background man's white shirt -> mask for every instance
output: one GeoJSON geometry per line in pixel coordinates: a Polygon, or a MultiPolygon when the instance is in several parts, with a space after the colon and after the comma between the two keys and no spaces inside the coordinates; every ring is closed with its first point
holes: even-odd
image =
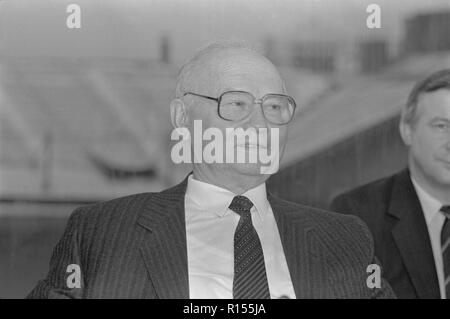
{"type": "MultiPolygon", "coordinates": [[[[234,235],[240,216],[232,211],[228,207],[235,195],[227,190],[195,179],[189,175],[185,199],[185,210],[187,245],[189,286],[189,293],[191,299],[206,298],[233,298],[232,294],[234,270],[234,235]]],[[[271,207],[267,199],[266,188],[264,183],[240,195],[247,196],[254,204],[251,210],[252,221],[260,239],[263,251],[271,298],[278,298],[282,297],[295,298],[295,294],[274,215],[271,207]]]]}
{"type": "Polygon", "coordinates": [[[446,298],[444,273],[441,242],[441,231],[445,220],[445,216],[440,211],[443,204],[428,193],[420,186],[418,182],[411,178],[413,184],[417,193],[427,225],[434,257],[438,280],[439,281],[440,293],[442,299],[446,298]]]}

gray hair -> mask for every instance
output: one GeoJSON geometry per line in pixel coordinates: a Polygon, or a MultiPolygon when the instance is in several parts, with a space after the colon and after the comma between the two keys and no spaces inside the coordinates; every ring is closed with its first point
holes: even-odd
{"type": "Polygon", "coordinates": [[[259,46],[251,45],[243,40],[231,39],[214,42],[209,44],[200,50],[181,67],[177,77],[175,92],[177,98],[181,97],[185,93],[187,89],[186,84],[190,82],[192,76],[195,72],[202,64],[206,60],[213,55],[218,52],[230,49],[242,49],[259,54],[265,56],[262,50],[259,46]]]}
{"type": "Polygon", "coordinates": [[[430,93],[442,89],[450,89],[450,69],[445,69],[433,73],[426,78],[416,83],[414,87],[409,95],[407,102],[402,110],[401,121],[408,124],[413,125],[417,122],[417,107],[418,101],[421,95],[425,93],[430,93]]]}

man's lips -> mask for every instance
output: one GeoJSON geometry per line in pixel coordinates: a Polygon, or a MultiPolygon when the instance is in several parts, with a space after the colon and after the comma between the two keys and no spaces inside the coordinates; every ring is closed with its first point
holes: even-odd
{"type": "Polygon", "coordinates": [[[447,167],[450,168],[450,161],[449,161],[442,159],[437,159],[437,160],[447,167]]]}
{"type": "Polygon", "coordinates": [[[444,163],[445,164],[450,164],[450,159],[445,158],[441,158],[437,157],[435,159],[439,161],[444,163]]]}

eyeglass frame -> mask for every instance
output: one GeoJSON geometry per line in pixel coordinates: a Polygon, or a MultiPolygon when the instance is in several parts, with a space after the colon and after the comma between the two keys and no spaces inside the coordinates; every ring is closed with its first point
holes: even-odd
{"type": "MultiPolygon", "coordinates": [[[[217,102],[217,113],[220,118],[224,120],[233,122],[234,120],[228,119],[223,117],[220,113],[220,103],[223,96],[225,94],[234,92],[239,93],[246,93],[251,95],[254,99],[253,104],[259,104],[261,108],[262,113],[265,119],[271,123],[277,125],[285,125],[289,124],[292,120],[294,116],[297,105],[293,97],[284,94],[274,93],[269,93],[263,96],[262,98],[258,99],[255,98],[254,95],[249,92],[240,90],[233,90],[231,91],[226,91],[220,94],[221,95],[217,98],[188,91],[183,94],[182,97],[186,96],[188,94],[212,100],[217,102]],[[293,103],[293,109],[292,114],[288,122],[280,124],[279,123],[275,123],[269,120],[266,116],[262,105],[264,101],[268,96],[280,96],[289,98],[293,103]]],[[[240,121],[246,118],[251,112],[247,116],[237,121],[240,121]]]]}

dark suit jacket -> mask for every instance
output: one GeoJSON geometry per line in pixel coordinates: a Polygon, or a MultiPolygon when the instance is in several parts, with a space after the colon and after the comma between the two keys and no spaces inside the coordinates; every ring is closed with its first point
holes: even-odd
{"type": "MultiPolygon", "coordinates": [[[[171,189],[158,193],[148,193],[133,195],[77,209],[70,217],[64,234],[54,250],[47,278],[39,282],[28,298],[61,298],[68,297],[93,298],[189,298],[188,268],[184,210],[184,200],[187,180],[171,189]],[[65,283],[69,274],[65,270],[69,264],[79,264],[82,274],[82,287],[69,289],[65,283]]],[[[350,298],[393,297],[392,290],[384,280],[381,288],[369,289],[366,284],[367,275],[366,268],[374,259],[373,244],[368,228],[357,218],[323,211],[284,201],[268,195],[276,219],[295,292],[298,298],[350,298]]]]}
{"type": "Polygon", "coordinates": [[[410,178],[409,171],[406,169],[394,175],[357,188],[336,198],[331,205],[331,209],[338,212],[353,214],[363,219],[367,224],[373,235],[375,243],[375,253],[382,263],[385,277],[391,285],[398,298],[440,298],[439,286],[435,266],[432,250],[425,218],[418,198],[410,178]]]}

